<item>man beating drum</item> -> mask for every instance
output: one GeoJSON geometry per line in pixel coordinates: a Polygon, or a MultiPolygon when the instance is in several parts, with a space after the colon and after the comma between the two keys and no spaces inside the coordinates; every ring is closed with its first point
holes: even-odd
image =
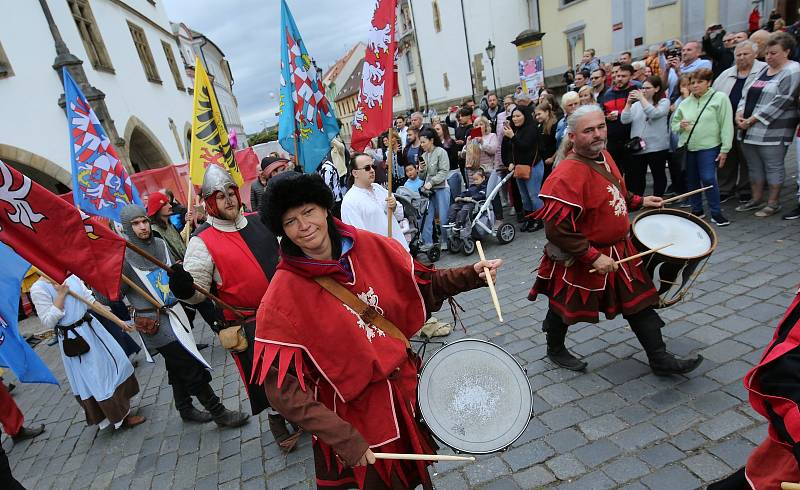
{"type": "Polygon", "coordinates": [[[661,332],[664,323],[654,309],[660,298],[640,259],[620,262],[637,253],[630,239],[628,210],[643,207],[658,208],[662,206],[662,199],[654,196],[641,197],[628,192],[620,173],[610,154],[606,150],[607,132],[604,114],[599,107],[591,105],[579,108],[567,120],[567,154],[544,183],[540,196],[545,204],[534,217],[545,220],[545,232],[548,239],[535,282],[529,294],[531,302],[541,293],[549,298],[549,309],[542,326],[547,338],[547,354],[549,359],[559,366],[576,371],[584,370],[588,365],[571,354],[564,345],[568,326],[580,322],[598,323],[600,311],[610,319],[621,313],[628,322],[647,354],[651,368],[656,375],[682,374],[694,370],[702,361],[701,355],[691,359],[680,359],[667,352],[661,332]]]}

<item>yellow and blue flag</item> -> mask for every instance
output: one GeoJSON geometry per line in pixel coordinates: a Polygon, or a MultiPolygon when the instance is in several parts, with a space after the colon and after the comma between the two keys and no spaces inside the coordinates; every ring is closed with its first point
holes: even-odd
{"type": "Polygon", "coordinates": [[[52,373],[20,334],[17,328],[17,323],[22,280],[30,268],[30,264],[19,256],[7,245],[0,243],[0,264],[4,264],[0,271],[0,367],[11,369],[20,381],[27,383],[43,383],[58,384],[52,373]]]}
{"type": "Polygon", "coordinates": [[[70,137],[70,146],[72,169],[73,195],[75,206],[89,214],[101,216],[114,221],[120,222],[119,214],[122,208],[131,203],[142,204],[139,194],[118,156],[95,113],[82,92],[65,67],[63,75],[66,103],[66,111],[70,137]]]}
{"type": "Polygon", "coordinates": [[[304,172],[315,172],[330,150],[330,141],[340,132],[334,111],[325,94],[324,88],[305,46],[285,0],[281,0],[281,46],[280,111],[278,131],[279,144],[289,153],[295,155],[304,172]]]}

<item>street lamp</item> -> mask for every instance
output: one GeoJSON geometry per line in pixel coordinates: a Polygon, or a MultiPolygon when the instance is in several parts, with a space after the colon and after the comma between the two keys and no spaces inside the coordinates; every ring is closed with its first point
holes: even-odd
{"type": "Polygon", "coordinates": [[[495,50],[495,46],[490,39],[485,49],[487,55],[490,61],[492,72],[494,91],[496,95],[497,89],[496,82],[494,66],[495,50]]]}

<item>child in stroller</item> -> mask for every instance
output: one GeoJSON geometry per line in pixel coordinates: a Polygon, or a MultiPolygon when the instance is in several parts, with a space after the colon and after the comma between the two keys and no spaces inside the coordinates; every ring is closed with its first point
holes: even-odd
{"type": "MultiPolygon", "coordinates": [[[[401,226],[405,237],[409,244],[410,253],[415,256],[420,252],[423,246],[422,237],[422,227],[430,207],[429,193],[420,193],[421,186],[424,181],[418,177],[416,165],[408,164],[405,169],[407,179],[404,185],[399,187],[394,195],[398,202],[402,205],[405,218],[401,226]]],[[[437,227],[434,227],[434,241],[437,246],[431,247],[425,251],[427,257],[432,263],[440,259],[440,251],[437,227]]]]}
{"type": "Polygon", "coordinates": [[[455,199],[448,211],[448,224],[454,227],[454,230],[460,230],[467,228],[473,211],[478,202],[486,199],[486,177],[484,169],[478,168],[472,172],[472,184],[455,199]]]}

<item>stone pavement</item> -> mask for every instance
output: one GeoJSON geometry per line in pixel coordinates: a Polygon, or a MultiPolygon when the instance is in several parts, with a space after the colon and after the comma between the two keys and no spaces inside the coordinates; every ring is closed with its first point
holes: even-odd
{"type": "MultiPolygon", "coordinates": [[[[570,488],[695,489],[740,469],[751,449],[766,436],[765,421],[750,408],[741,378],[760,356],[800,282],[797,240],[800,222],[781,221],[778,216],[762,220],[733,211],[734,202],[722,205],[732,225],[718,230],[719,245],[687,300],[661,312],[667,323],[664,332],[669,350],[683,356],[697,350],[707,358],[702,367],[686,376],[661,378],[651,375],[638,342],[621,318],[596,325],[581,324],[570,330],[567,346],[590,363],[586,374],[557,369],[545,358],[545,339],[540,327],[548,303],[543,298],[532,304],[526,298],[543,245],[544,233],[522,234],[511,244],[502,246],[490,239],[484,244],[488,256],[506,259],[497,284],[506,323],[498,325],[487,290],[472,291],[457,298],[466,310],[462,317],[468,333],[457,330],[446,340],[470,337],[492,340],[516,356],[526,367],[535,395],[535,415],[524,435],[506,452],[481,457],[473,464],[438,464],[433,471],[437,489],[485,488],[490,489],[570,488]]],[[[28,489],[69,488],[155,489],[178,488],[310,488],[315,480],[308,436],[294,453],[282,456],[270,435],[264,414],[240,429],[218,430],[214,424],[183,424],[174,409],[162,359],[151,365],[141,361],[136,371],[142,394],[133,401],[136,412],[149,418],[141,427],[114,432],[87,427],[66,383],[57,348],[40,344],[36,349],[60,379],[61,386],[23,385],[14,393],[29,423],[46,423],[47,430],[41,437],[14,445],[5,435],[2,446],[8,451],[13,473],[28,489]]],[[[246,406],[246,395],[231,358],[216,344],[204,352],[214,368],[212,385],[228,407],[246,406]]],[[[784,208],[794,207],[794,165],[787,165],[789,178],[784,195],[784,208]]],[[[471,263],[477,258],[444,254],[439,267],[471,263]]],[[[209,328],[199,329],[198,341],[214,343],[209,328]]],[[[449,313],[441,311],[439,316],[449,322],[449,313]]]]}

